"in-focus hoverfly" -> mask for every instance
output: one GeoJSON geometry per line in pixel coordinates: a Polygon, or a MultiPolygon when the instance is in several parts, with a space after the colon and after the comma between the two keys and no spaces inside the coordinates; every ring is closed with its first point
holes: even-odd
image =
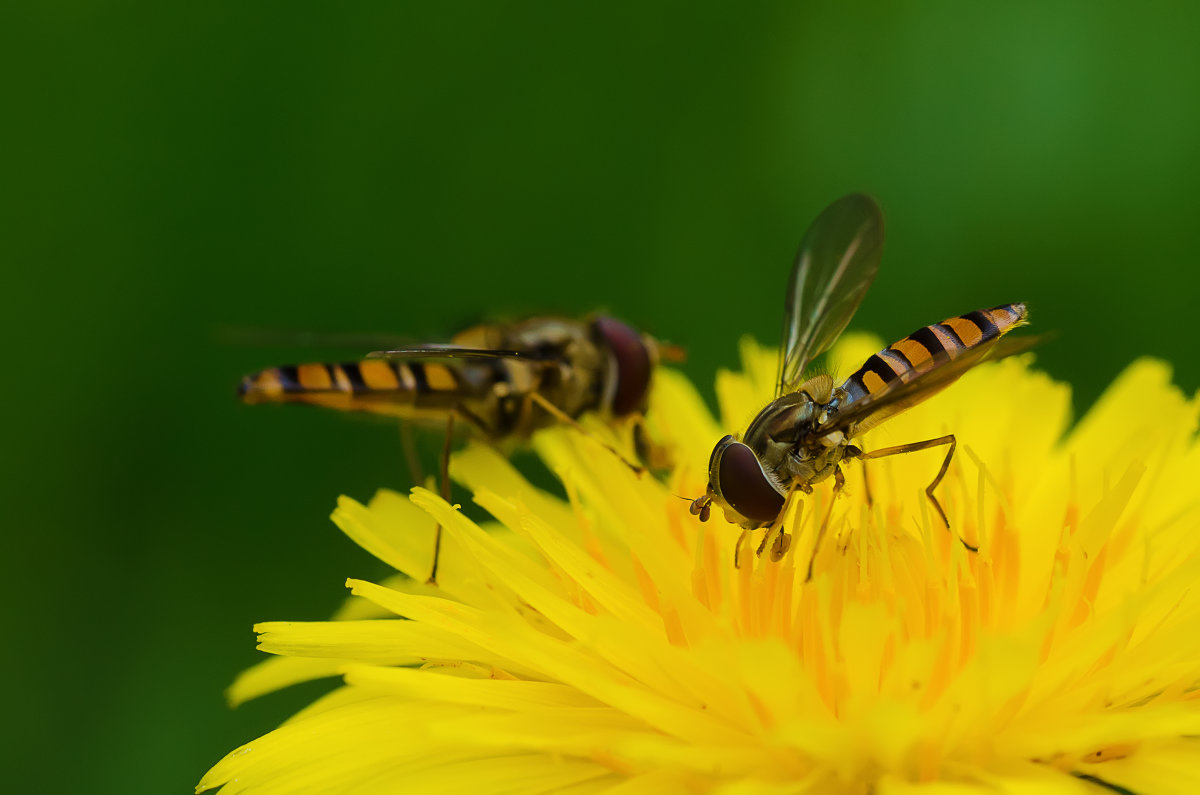
{"type": "MultiPolygon", "coordinates": [[[[358,362],[304,364],[271,368],[245,376],[238,391],[245,403],[298,403],[395,416],[405,420],[446,425],[441,476],[442,495],[449,498],[448,463],[451,436],[457,417],[491,442],[525,438],[540,428],[564,422],[582,430],[575,419],[592,410],[614,420],[644,414],[653,370],[661,356],[678,359],[680,352],[610,317],[598,316],[583,320],[542,316],[508,324],[482,324],[456,334],[448,344],[423,344],[372,353],[358,362]]],[[[436,579],[441,527],[437,529],[430,583],[436,579]]]]}
{"type": "MultiPolygon", "coordinates": [[[[827,373],[804,379],[805,368],[840,337],[877,273],[883,240],[883,218],[877,203],[865,195],[853,194],[837,200],[818,216],[803,239],[789,279],[775,399],[756,416],[740,440],[729,434],[717,443],[710,458],[706,493],[692,502],[691,511],[705,522],[715,501],[728,520],[744,528],[738,551],[749,531],[781,522],[789,497],[796,491],[811,494],[813,484],[833,476],[835,498],[846,482],[840,464],[851,459],[867,460],[943,446],[948,448],[941,466],[925,493],[947,528],[949,520],[933,492],[948,470],[957,443],[954,434],[867,452],[851,442],[859,435],[938,392],[985,358],[994,359],[1027,349],[1034,338],[1000,340],[1005,333],[1025,322],[1028,310],[1022,302],[977,311],[922,328],[874,355],[838,387],[827,373]]],[[[761,555],[770,539],[772,559],[781,559],[791,541],[783,528],[775,535],[769,530],[757,550],[761,555]]],[[[828,515],[817,533],[807,575],[811,579],[816,552],[829,521],[828,515]]]]}

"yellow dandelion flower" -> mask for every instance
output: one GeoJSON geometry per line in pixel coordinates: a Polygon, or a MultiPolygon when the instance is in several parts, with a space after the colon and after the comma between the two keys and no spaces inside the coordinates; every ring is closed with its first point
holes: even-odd
{"type": "MultiPolygon", "coordinates": [[[[381,585],[351,578],[352,601],[335,621],[260,623],[260,648],[279,657],[243,675],[230,692],[236,702],[297,681],[339,674],[345,685],[219,762],[197,786],[224,793],[563,792],[1200,792],[1200,448],[1194,436],[1198,405],[1171,386],[1167,366],[1148,360],[1131,366],[1083,421],[1068,431],[1069,391],[1017,358],[978,367],[955,386],[867,435],[869,449],[956,432],[961,450],[938,492],[954,531],[932,518],[923,491],[941,460],[937,451],[852,465],[809,583],[804,580],[818,522],[829,508],[831,485],[823,483],[785,519],[796,540],[779,563],[753,557],[732,566],[738,530],[717,515],[702,525],[679,498],[704,493],[707,455],[722,429],[740,429],[772,396],[775,355],[747,343],[744,373],[719,376],[720,429],[686,380],[668,371],[659,377],[651,413],[657,434],[674,446],[677,466],[665,483],[636,475],[591,439],[564,428],[540,433],[535,448],[562,481],[566,500],[535,489],[501,456],[479,444],[456,455],[452,470],[496,523],[480,526],[424,488],[407,497],[382,490],[366,506],[342,497],[332,518],[354,541],[401,573],[381,585]],[[438,589],[423,585],[435,520],[447,528],[438,589]],[[870,467],[872,504],[864,498],[863,468],[870,467]],[[980,547],[970,554],[955,535],[980,547]]],[[[847,372],[879,347],[878,341],[849,336],[833,354],[847,372]]]]}

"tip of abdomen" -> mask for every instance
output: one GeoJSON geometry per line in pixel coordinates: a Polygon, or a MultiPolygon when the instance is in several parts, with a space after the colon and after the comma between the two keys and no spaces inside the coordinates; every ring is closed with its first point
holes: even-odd
{"type": "Polygon", "coordinates": [[[258,385],[256,381],[257,374],[243,377],[239,383],[237,389],[237,394],[242,403],[249,404],[253,404],[265,402],[266,398],[262,390],[258,385]]]}
{"type": "Polygon", "coordinates": [[[250,404],[278,401],[283,395],[286,390],[278,374],[278,368],[272,368],[247,375],[242,378],[237,389],[237,393],[242,402],[250,404]]]}

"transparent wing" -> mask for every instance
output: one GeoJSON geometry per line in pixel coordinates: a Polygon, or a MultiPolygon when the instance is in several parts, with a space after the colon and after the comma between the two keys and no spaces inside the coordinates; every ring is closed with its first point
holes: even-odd
{"type": "Polygon", "coordinates": [[[826,425],[821,426],[821,432],[841,430],[858,434],[878,425],[887,419],[925,400],[951,384],[971,368],[985,361],[993,361],[1024,352],[1046,339],[1049,335],[1013,337],[1002,336],[961,352],[952,360],[945,352],[937,354],[929,368],[906,383],[898,380],[881,390],[858,399],[839,410],[826,425]]]}
{"type": "Polygon", "coordinates": [[[258,347],[294,347],[354,349],[358,351],[375,348],[398,348],[415,342],[411,337],[385,333],[323,332],[228,325],[215,327],[213,333],[219,344],[258,347]]]}
{"type": "Polygon", "coordinates": [[[777,396],[800,387],[805,367],[816,357],[828,349],[843,332],[875,277],[879,264],[884,234],[883,214],[874,200],[864,194],[851,194],[835,201],[817,217],[803,239],[789,279],[777,382],[777,396]]]}
{"type": "Polygon", "coordinates": [[[534,362],[564,361],[560,351],[522,350],[514,350],[464,347],[452,344],[430,343],[394,349],[374,351],[367,354],[366,358],[371,359],[398,360],[421,359],[516,359],[534,362]]]}

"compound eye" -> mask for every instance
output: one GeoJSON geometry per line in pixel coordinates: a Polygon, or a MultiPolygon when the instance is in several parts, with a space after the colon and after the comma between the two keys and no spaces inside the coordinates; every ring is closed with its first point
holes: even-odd
{"type": "Polygon", "coordinates": [[[730,506],[748,519],[766,524],[772,522],[783,508],[785,498],[775,488],[767,477],[757,456],[748,446],[727,437],[718,444],[711,459],[710,476],[714,489],[730,506]]]}
{"type": "Polygon", "coordinates": [[[616,386],[611,407],[614,414],[619,416],[638,411],[644,406],[650,382],[652,364],[650,354],[639,333],[625,324],[612,318],[600,317],[594,321],[595,328],[613,356],[616,364],[616,386]]]}
{"type": "Polygon", "coordinates": [[[718,442],[710,456],[708,467],[710,475],[717,475],[717,464],[723,452],[730,444],[738,444],[733,436],[727,434],[718,442]]]}

